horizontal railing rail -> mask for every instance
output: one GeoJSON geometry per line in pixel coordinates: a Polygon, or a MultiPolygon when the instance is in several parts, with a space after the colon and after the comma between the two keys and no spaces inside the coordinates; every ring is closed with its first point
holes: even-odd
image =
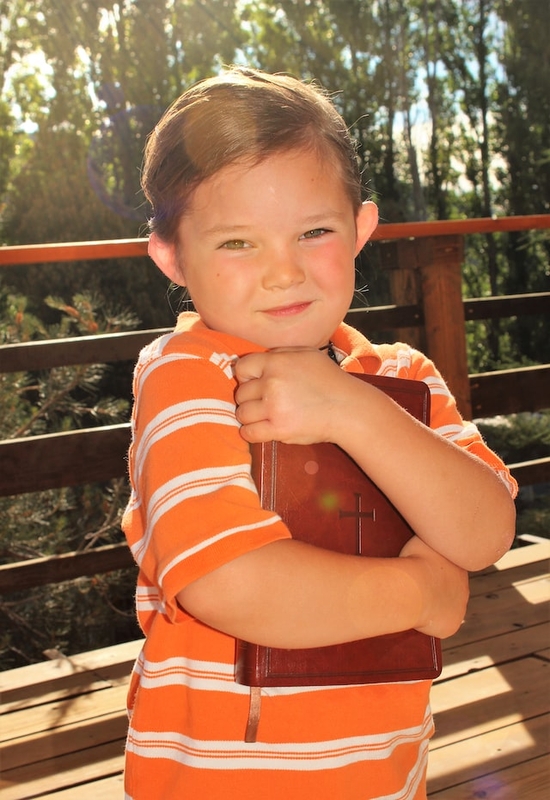
{"type": "MultiPolygon", "coordinates": [[[[435,237],[455,235],[479,234],[520,231],[550,228],[550,214],[468,219],[394,223],[381,222],[371,237],[371,241],[387,241],[401,239],[435,237]]],[[[147,256],[147,238],[128,239],[71,243],[57,243],[5,246],[0,248],[0,266],[120,258],[147,256]]]]}
{"type": "MultiPolygon", "coordinates": [[[[55,340],[41,340],[0,346],[0,372],[34,371],[50,369],[55,367],[99,363],[110,363],[135,360],[140,350],[158,336],[170,332],[170,328],[154,329],[66,338],[55,340]]],[[[550,292],[499,297],[473,298],[464,300],[464,315],[467,320],[480,320],[525,315],[550,314],[550,292]]],[[[403,306],[389,305],[351,310],[346,317],[346,321],[367,335],[375,331],[414,327],[421,327],[423,323],[423,311],[420,305],[403,306]]]]}
{"type": "MultiPolygon", "coordinates": [[[[126,475],[126,456],[130,440],[130,423],[123,423],[116,425],[105,426],[0,441],[0,462],[3,466],[0,481],[0,496],[9,496],[95,482],[103,482],[126,475]]],[[[550,401],[550,365],[533,367],[471,375],[473,406],[481,411],[479,416],[488,417],[525,411],[535,412],[547,407],[550,401]]],[[[517,471],[521,483],[530,482],[522,478],[522,472],[528,475],[528,461],[517,471]]],[[[550,458],[539,461],[537,472],[541,471],[542,464],[550,464],[550,458]]]]}

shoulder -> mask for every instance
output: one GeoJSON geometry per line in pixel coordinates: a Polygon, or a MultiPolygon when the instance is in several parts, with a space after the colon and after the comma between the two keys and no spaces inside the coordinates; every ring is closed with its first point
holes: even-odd
{"type": "Polygon", "coordinates": [[[256,345],[228,334],[213,330],[207,327],[195,313],[187,312],[179,316],[175,330],[156,339],[141,351],[137,365],[137,371],[155,369],[161,366],[178,363],[180,369],[182,364],[207,366],[223,375],[226,379],[233,380],[233,367],[238,358],[251,352],[264,349],[256,345]]]}
{"type": "Polygon", "coordinates": [[[386,343],[372,346],[378,356],[379,362],[377,374],[384,376],[426,381],[434,389],[439,385],[444,388],[445,385],[440,373],[434,363],[425,354],[404,342],[386,343]]]}
{"type": "Polygon", "coordinates": [[[175,330],[156,339],[144,348],[140,353],[136,367],[138,371],[149,370],[172,364],[177,364],[199,362],[205,365],[209,365],[221,372],[230,380],[233,376],[233,364],[239,356],[229,347],[223,347],[226,343],[208,335],[209,331],[196,333],[189,331],[179,331],[175,330]]]}
{"type": "Polygon", "coordinates": [[[378,370],[378,374],[394,377],[408,378],[412,377],[411,373],[416,371],[421,362],[425,360],[423,354],[416,350],[406,343],[400,342],[390,344],[386,343],[377,345],[373,345],[380,361],[378,370]]]}

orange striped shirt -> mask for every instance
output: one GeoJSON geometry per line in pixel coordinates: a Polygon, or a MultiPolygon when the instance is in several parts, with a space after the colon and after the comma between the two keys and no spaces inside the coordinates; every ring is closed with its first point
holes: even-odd
{"type": "MultiPolygon", "coordinates": [[[[125,777],[126,800],[167,800],[184,798],[263,800],[286,798],[397,800],[419,800],[426,797],[425,777],[429,737],[433,730],[427,681],[359,686],[279,688],[262,689],[262,710],[257,743],[244,743],[250,690],[234,681],[235,640],[190,617],[176,602],[176,595],[189,583],[244,553],[291,534],[276,514],[262,509],[250,473],[250,456],[235,417],[233,363],[237,357],[263,348],[206,328],[195,314],[183,314],[174,333],[162,337],[144,349],[137,364],[134,385],[133,437],[128,458],[132,492],[122,525],[139,568],[136,599],[138,618],[147,639],[133,671],[128,701],[129,715],[125,777]]],[[[474,425],[463,422],[440,375],[424,356],[404,344],[374,346],[355,330],[343,324],[332,337],[342,369],[425,380],[432,394],[432,427],[448,438],[476,453],[498,471],[514,493],[514,484],[502,462],[484,444],[474,425]]]]}

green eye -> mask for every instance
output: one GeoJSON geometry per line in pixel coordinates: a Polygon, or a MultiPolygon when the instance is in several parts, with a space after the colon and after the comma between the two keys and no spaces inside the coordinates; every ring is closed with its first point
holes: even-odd
{"type": "Polygon", "coordinates": [[[316,228],[309,231],[307,231],[304,235],[303,233],[303,238],[307,239],[316,238],[323,235],[323,234],[327,233],[327,229],[323,228],[316,228]]]}
{"type": "Polygon", "coordinates": [[[226,242],[222,245],[223,248],[232,250],[236,250],[246,248],[247,244],[244,240],[240,240],[236,239],[237,240],[230,240],[226,242]]]}

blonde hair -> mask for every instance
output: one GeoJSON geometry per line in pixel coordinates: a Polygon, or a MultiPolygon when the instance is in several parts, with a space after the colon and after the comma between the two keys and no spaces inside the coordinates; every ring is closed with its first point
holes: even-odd
{"type": "Polygon", "coordinates": [[[237,162],[256,164],[272,154],[291,149],[313,149],[332,169],[337,165],[354,210],[358,210],[361,203],[361,182],[355,145],[342,118],[327,95],[321,88],[282,74],[272,75],[256,70],[234,67],[215,77],[201,81],[188,90],[167,110],[147,142],[142,175],[142,188],[151,206],[150,229],[167,242],[176,242],[178,225],[195,188],[203,181],[224,167],[237,162]]]}

